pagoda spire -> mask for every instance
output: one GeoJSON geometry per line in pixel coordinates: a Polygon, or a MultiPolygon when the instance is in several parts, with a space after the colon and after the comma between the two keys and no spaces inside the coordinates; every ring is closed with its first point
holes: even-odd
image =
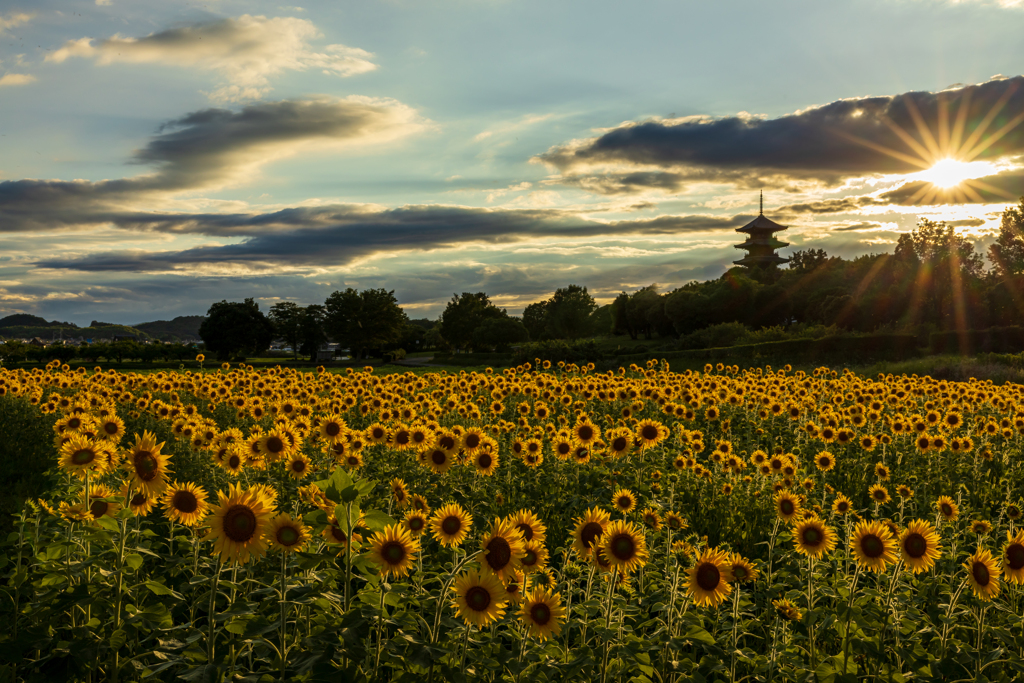
{"type": "Polygon", "coordinates": [[[760,206],[759,215],[763,215],[763,188],[760,192],[760,206]]]}
{"type": "Polygon", "coordinates": [[[735,264],[750,267],[766,267],[786,263],[790,260],[776,255],[776,250],[790,245],[777,239],[774,233],[788,229],[765,217],[763,213],[763,190],[760,190],[760,210],[757,218],[736,231],[745,233],[749,236],[743,244],[734,246],[747,252],[743,259],[734,262],[735,264]]]}

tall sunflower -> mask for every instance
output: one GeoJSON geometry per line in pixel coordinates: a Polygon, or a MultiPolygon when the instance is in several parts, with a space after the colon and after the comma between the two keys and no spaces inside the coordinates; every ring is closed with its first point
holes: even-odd
{"type": "Polygon", "coordinates": [[[801,510],[801,501],[800,497],[793,494],[786,490],[780,490],[776,495],[774,500],[776,513],[781,520],[787,523],[798,517],[801,510]]]}
{"type": "Polygon", "coordinates": [[[1007,535],[1007,541],[1001,553],[1001,565],[1006,581],[1018,584],[1024,584],[1024,530],[1018,530],[1016,534],[1012,536],[1008,530],[1007,535]]]}
{"type": "Polygon", "coordinates": [[[605,532],[610,523],[610,515],[602,509],[595,507],[587,510],[583,517],[576,518],[576,526],[573,533],[573,539],[572,549],[576,551],[579,556],[585,559],[590,557],[593,549],[599,545],[599,539],[605,532]]]}
{"type": "Polygon", "coordinates": [[[120,493],[122,497],[126,499],[128,508],[133,516],[140,516],[144,517],[150,513],[156,504],[156,499],[149,497],[145,491],[134,490],[130,487],[128,482],[123,482],[120,493]]]}
{"type": "Polygon", "coordinates": [[[833,512],[838,515],[847,515],[852,509],[852,501],[844,495],[840,493],[836,497],[833,503],[832,508],[833,512]]]}
{"type": "Polygon", "coordinates": [[[836,536],[833,530],[816,517],[809,517],[795,525],[793,532],[797,551],[805,556],[817,559],[832,551],[836,545],[836,536]]]}
{"type": "Polygon", "coordinates": [[[60,447],[59,456],[59,466],[83,480],[89,473],[102,473],[107,467],[112,455],[108,442],[95,442],[85,436],[74,435],[60,447]]]}
{"type": "Polygon", "coordinates": [[[436,473],[441,474],[446,473],[453,463],[453,452],[437,446],[436,446],[425,451],[426,455],[424,459],[425,464],[436,473]]]}
{"type": "Polygon", "coordinates": [[[543,641],[549,637],[557,637],[566,616],[566,609],[562,606],[560,594],[554,593],[548,588],[538,587],[527,594],[520,609],[520,619],[528,628],[531,635],[543,641]]]}
{"type": "Polygon", "coordinates": [[[523,555],[520,562],[523,571],[527,573],[532,573],[541,571],[547,566],[548,556],[548,552],[545,546],[536,540],[524,541],[524,546],[523,555]]]}
{"type": "Polygon", "coordinates": [[[730,560],[728,554],[722,551],[706,548],[696,560],[695,565],[687,570],[689,576],[687,590],[696,605],[717,607],[731,591],[732,587],[729,582],[732,578],[730,560]]]}
{"type": "Polygon", "coordinates": [[[954,521],[959,515],[959,509],[957,504],[949,496],[940,496],[936,502],[936,507],[945,521],[954,521]]]}
{"type": "Polygon", "coordinates": [[[888,503],[891,499],[888,490],[880,484],[875,484],[870,487],[868,492],[870,497],[875,503],[882,504],[888,503]]]}
{"type": "Polygon", "coordinates": [[[999,572],[995,558],[988,549],[979,549],[963,563],[963,567],[967,570],[970,583],[973,592],[980,600],[989,601],[998,595],[1000,590],[999,572]]]}
{"type": "Polygon", "coordinates": [[[288,474],[292,479],[301,480],[311,472],[311,462],[308,456],[300,452],[296,452],[291,455],[286,462],[285,467],[288,474]]]}
{"type": "Polygon", "coordinates": [[[540,543],[544,543],[546,536],[546,526],[541,521],[532,511],[525,509],[521,509],[509,518],[512,522],[520,531],[525,541],[535,541],[540,543]]]}
{"type": "Polygon", "coordinates": [[[888,564],[896,561],[896,542],[887,526],[880,522],[874,521],[864,521],[859,523],[855,529],[850,543],[851,549],[855,555],[857,562],[861,567],[870,571],[881,573],[885,571],[888,564]]]}
{"type": "Polygon", "coordinates": [[[484,553],[481,563],[484,569],[488,570],[497,575],[503,581],[507,579],[512,572],[520,568],[522,557],[524,553],[524,543],[522,535],[511,521],[495,518],[481,542],[481,549],[484,553]]]}
{"type": "Polygon", "coordinates": [[[482,476],[492,476],[496,471],[499,465],[499,457],[497,452],[493,452],[481,448],[477,450],[473,458],[476,473],[482,476]]]}
{"type": "Polygon", "coordinates": [[[218,491],[218,505],[212,506],[212,516],[209,529],[204,539],[214,541],[214,552],[219,555],[222,561],[243,564],[260,557],[265,554],[268,547],[266,532],[270,526],[274,510],[270,501],[263,490],[255,487],[244,489],[239,484],[231,484],[228,493],[218,491]]]}
{"type": "Polygon", "coordinates": [[[471,514],[466,511],[458,503],[450,503],[435,511],[430,523],[434,538],[446,547],[457,547],[465,540],[472,526],[473,519],[471,514]]]}
{"type": "Polygon", "coordinates": [[[621,488],[612,494],[612,504],[620,513],[627,514],[635,509],[637,504],[636,494],[625,488],[621,488]]]}
{"type": "Polygon", "coordinates": [[[415,509],[410,509],[406,514],[402,523],[414,537],[418,537],[425,532],[428,524],[427,516],[423,511],[415,509]]]}
{"type": "Polygon", "coordinates": [[[481,628],[501,618],[504,614],[504,608],[508,599],[504,586],[497,576],[489,572],[480,572],[476,570],[470,570],[457,578],[452,589],[455,594],[454,605],[459,616],[469,625],[474,625],[481,628]]]}
{"type": "Polygon", "coordinates": [[[756,581],[759,575],[759,571],[749,560],[738,553],[733,553],[729,555],[730,571],[735,582],[752,582],[756,581]]]}
{"type": "Polygon", "coordinates": [[[604,556],[614,567],[627,574],[645,565],[648,558],[645,536],[640,528],[633,523],[620,520],[616,520],[610,524],[601,537],[601,546],[604,556]]]}
{"type": "Polygon", "coordinates": [[[413,565],[416,553],[420,552],[420,544],[403,524],[393,524],[385,527],[383,531],[375,533],[370,539],[369,560],[379,566],[381,574],[385,576],[389,574],[399,578],[406,575],[413,565]]]}
{"type": "Polygon", "coordinates": [[[668,437],[669,433],[668,429],[661,423],[650,419],[646,419],[637,423],[635,430],[636,440],[645,448],[653,447],[668,437]]]}
{"type": "Polygon", "coordinates": [[[311,538],[308,527],[300,520],[293,520],[289,514],[281,513],[272,519],[266,533],[266,538],[272,550],[290,553],[302,550],[307,545],[311,538]]]}
{"type": "Polygon", "coordinates": [[[288,457],[291,453],[293,449],[292,442],[284,432],[279,427],[275,427],[263,434],[258,444],[259,452],[268,462],[272,463],[280,461],[288,457]]]}
{"type": "Polygon", "coordinates": [[[198,526],[210,511],[210,506],[207,502],[207,493],[202,487],[190,482],[178,483],[171,483],[164,493],[162,501],[165,513],[170,519],[183,525],[193,527],[198,526]]]}
{"type": "Polygon", "coordinates": [[[919,519],[909,523],[899,537],[900,554],[906,564],[915,574],[928,571],[941,555],[939,537],[932,524],[924,520],[919,519]]]}
{"type": "Polygon", "coordinates": [[[589,447],[601,438],[601,430],[587,417],[580,416],[572,429],[572,438],[580,445],[589,447]]]}

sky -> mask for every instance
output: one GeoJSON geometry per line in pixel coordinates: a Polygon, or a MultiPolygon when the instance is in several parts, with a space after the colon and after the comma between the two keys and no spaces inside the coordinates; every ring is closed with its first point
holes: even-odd
{"type": "Polygon", "coordinates": [[[650,284],[668,292],[690,281],[717,278],[743,256],[735,230],[756,217],[762,190],[765,215],[786,226],[782,255],[814,247],[845,258],[890,251],[923,218],[948,221],[987,250],[1003,212],[1024,194],[1024,0],[689,1],[517,0],[337,0],[289,5],[258,1],[8,0],[0,5],[0,315],[28,313],[87,326],[91,320],[128,324],[204,313],[212,302],[253,297],[265,311],[276,302],[319,303],[339,288],[387,288],[412,318],[438,316],[454,293],[483,291],[512,314],[570,284],[585,285],[600,303],[650,284]]]}

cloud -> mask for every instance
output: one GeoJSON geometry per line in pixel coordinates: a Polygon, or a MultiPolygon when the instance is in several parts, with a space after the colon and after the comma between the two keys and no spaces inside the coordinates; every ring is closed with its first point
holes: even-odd
{"type": "Polygon", "coordinates": [[[18,12],[13,12],[4,16],[0,16],[0,36],[18,26],[28,23],[34,16],[33,14],[18,12]]]}
{"type": "Polygon", "coordinates": [[[970,204],[983,204],[1013,202],[1024,193],[1024,168],[1015,168],[992,175],[965,181],[958,185],[950,188],[943,188],[924,181],[907,182],[896,188],[879,195],[880,200],[890,204],[909,205],[970,204]]]}
{"type": "Polygon", "coordinates": [[[555,168],[565,183],[591,186],[606,193],[629,192],[652,187],[678,191],[695,182],[725,182],[750,186],[754,178],[773,177],[833,186],[848,178],[908,173],[924,169],[945,155],[975,160],[1004,158],[1024,154],[1024,77],[1017,76],[939,92],[910,92],[892,96],[849,98],[775,118],[760,117],[744,113],[717,118],[706,116],[626,122],[592,137],[555,146],[532,160],[555,168]]]}
{"type": "Polygon", "coordinates": [[[336,268],[379,253],[420,252],[470,244],[495,245],[540,238],[586,238],[622,235],[671,235],[716,231],[742,226],[751,216],[724,217],[703,215],[663,216],[649,219],[600,222],[578,216],[572,212],[550,209],[498,210],[454,206],[412,205],[392,210],[360,205],[338,205],[322,207],[297,207],[266,214],[148,215],[121,215],[123,227],[148,227],[170,232],[245,238],[240,243],[162,252],[127,250],[96,253],[82,257],[42,259],[34,264],[41,268],[91,271],[208,273],[207,267],[215,267],[226,273],[238,273],[241,266],[248,274],[272,274],[284,268],[336,268]]]}
{"type": "Polygon", "coordinates": [[[9,86],[25,85],[36,81],[37,80],[35,76],[28,74],[23,74],[9,73],[0,77],[0,87],[9,86]]]}
{"type": "Polygon", "coordinates": [[[222,83],[209,95],[215,102],[230,102],[261,98],[271,90],[270,79],[286,71],[322,70],[325,74],[346,77],[368,72],[378,68],[371,60],[372,54],[361,49],[334,43],[316,52],[309,43],[323,36],[310,20],[286,17],[278,18],[245,15],[179,28],[169,29],[138,38],[116,36],[95,42],[89,37],[69,41],[45,58],[58,64],[72,57],[90,58],[100,65],[116,63],[152,63],[195,68],[215,72],[223,78],[222,83]]]}
{"type": "Polygon", "coordinates": [[[23,180],[0,182],[0,231],[97,225],[103,223],[146,225],[148,213],[138,208],[151,200],[190,190],[213,189],[251,179],[260,166],[274,160],[305,151],[339,151],[350,147],[386,143],[421,130],[425,124],[410,107],[393,100],[353,96],[345,98],[324,97],[253,104],[236,111],[221,109],[201,110],[164,124],[145,146],[135,152],[132,162],[155,166],[155,172],[128,178],[95,182],[81,181],[23,180]]]}

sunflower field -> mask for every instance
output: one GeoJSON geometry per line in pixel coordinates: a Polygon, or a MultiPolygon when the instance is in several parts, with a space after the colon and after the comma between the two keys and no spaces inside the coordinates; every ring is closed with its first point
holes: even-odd
{"type": "Polygon", "coordinates": [[[16,518],[3,520],[0,681],[601,681],[1015,681],[1024,679],[1024,528],[1021,523],[1024,386],[844,372],[719,366],[677,373],[662,360],[612,371],[540,361],[503,370],[385,374],[234,367],[144,374],[62,367],[0,371],[0,409],[15,406],[52,430],[50,483],[16,518]]]}

